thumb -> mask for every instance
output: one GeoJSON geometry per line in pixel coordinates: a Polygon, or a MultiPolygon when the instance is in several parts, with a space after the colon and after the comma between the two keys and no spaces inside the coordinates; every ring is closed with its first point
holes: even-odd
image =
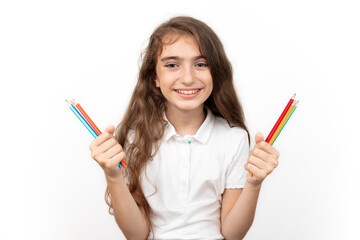
{"type": "Polygon", "coordinates": [[[259,132],[255,135],[255,142],[256,144],[262,141],[264,141],[264,139],[263,135],[259,132]]]}
{"type": "Polygon", "coordinates": [[[106,127],[105,131],[111,134],[113,134],[115,131],[115,127],[112,125],[110,125],[106,127]]]}

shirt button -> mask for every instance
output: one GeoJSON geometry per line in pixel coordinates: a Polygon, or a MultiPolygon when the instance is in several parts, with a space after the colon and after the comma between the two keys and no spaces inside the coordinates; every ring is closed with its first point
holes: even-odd
{"type": "Polygon", "coordinates": [[[188,164],[187,163],[183,163],[183,167],[186,168],[188,168],[188,164]]]}
{"type": "Polygon", "coordinates": [[[187,187],[185,186],[187,185],[185,181],[182,181],[181,184],[183,187],[187,187]]]}

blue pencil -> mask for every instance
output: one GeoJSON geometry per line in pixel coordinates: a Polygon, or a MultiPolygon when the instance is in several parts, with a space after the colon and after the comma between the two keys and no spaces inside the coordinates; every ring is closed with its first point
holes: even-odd
{"type": "Polygon", "coordinates": [[[82,116],[72,104],[70,104],[66,99],[66,103],[67,102],[69,107],[72,111],[83,124],[93,136],[95,138],[98,136],[95,132],[82,116]]]}
{"type": "MultiPolygon", "coordinates": [[[[83,124],[93,136],[95,139],[98,135],[91,127],[88,123],[78,111],[69,101],[65,100],[66,101],[68,105],[71,110],[83,124]]],[[[121,161],[119,164],[119,167],[122,167],[121,161]]]]}

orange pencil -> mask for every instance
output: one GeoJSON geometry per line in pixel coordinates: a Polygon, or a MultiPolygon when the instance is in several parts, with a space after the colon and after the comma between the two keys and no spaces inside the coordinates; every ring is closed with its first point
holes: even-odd
{"type": "MultiPolygon", "coordinates": [[[[289,101],[282,113],[275,124],[271,131],[267,137],[265,141],[272,145],[282,129],[284,125],[287,121],[289,117],[289,116],[293,111],[294,107],[297,102],[296,103],[295,98],[296,94],[295,93],[289,101]]],[[[250,172],[248,173],[252,176],[254,175],[250,172]]]]}
{"type": "Polygon", "coordinates": [[[89,124],[95,132],[99,135],[102,133],[93,122],[83,109],[80,105],[81,104],[77,103],[73,98],[72,102],[75,107],[80,113],[89,124]]]}
{"type": "Polygon", "coordinates": [[[275,132],[271,138],[269,142],[270,145],[272,145],[277,136],[282,128],[285,122],[288,118],[289,114],[291,113],[293,108],[294,108],[296,101],[294,101],[291,106],[286,113],[284,117],[277,128],[275,132]]]}
{"type": "MultiPolygon", "coordinates": [[[[69,106],[71,109],[78,117],[93,135],[95,138],[99,135],[102,134],[100,130],[97,127],[86,113],[79,103],[77,103],[74,99],[71,101],[71,107],[69,106]],[[72,106],[73,108],[73,109],[71,108],[72,106]],[[76,112],[78,113],[75,113],[76,112]],[[84,119],[81,119],[82,118],[84,119]],[[84,121],[86,122],[83,122],[84,121]]],[[[119,162],[119,167],[123,166],[125,169],[127,166],[127,165],[124,160],[121,160],[120,164],[119,162]]]]}
{"type": "Polygon", "coordinates": [[[279,125],[283,119],[284,117],[291,105],[295,100],[296,92],[289,101],[282,113],[273,127],[271,131],[267,137],[265,141],[266,141],[268,144],[274,134],[279,125]]]}

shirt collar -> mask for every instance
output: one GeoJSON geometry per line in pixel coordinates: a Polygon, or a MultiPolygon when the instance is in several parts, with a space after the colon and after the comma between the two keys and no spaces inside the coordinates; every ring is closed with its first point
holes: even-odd
{"type": "MultiPolygon", "coordinates": [[[[215,118],[211,110],[206,106],[207,114],[205,120],[200,127],[196,133],[197,134],[190,136],[193,138],[202,143],[205,143],[208,139],[210,135],[212,128],[214,124],[215,118]]],[[[167,118],[165,112],[163,115],[164,119],[168,122],[168,124],[165,128],[164,137],[164,141],[168,141],[172,136],[176,136],[177,135],[176,131],[174,127],[169,121],[167,118]]]]}

